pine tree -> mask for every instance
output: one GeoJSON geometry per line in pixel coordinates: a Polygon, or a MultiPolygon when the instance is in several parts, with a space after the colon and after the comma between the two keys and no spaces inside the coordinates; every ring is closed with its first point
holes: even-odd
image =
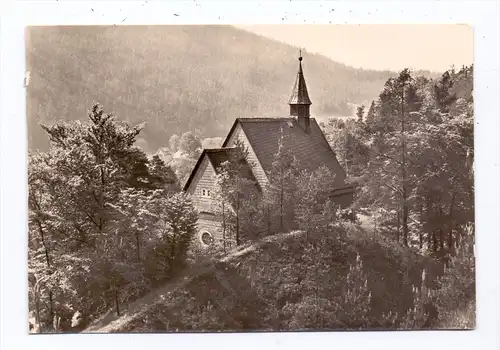
{"type": "Polygon", "coordinates": [[[177,178],[175,173],[170,166],[166,165],[164,161],[157,155],[154,155],[151,159],[149,163],[149,173],[151,178],[152,186],[157,189],[164,189],[168,193],[172,193],[180,191],[180,186],[177,178]]]}
{"type": "Polygon", "coordinates": [[[183,193],[177,193],[166,199],[161,205],[161,210],[159,216],[160,220],[157,222],[156,227],[160,235],[162,242],[161,246],[164,251],[167,264],[171,269],[177,269],[183,266],[186,259],[186,255],[195,234],[198,217],[190,198],[183,193]]]}
{"type": "Polygon", "coordinates": [[[409,225],[410,221],[410,199],[412,191],[412,182],[413,178],[410,169],[413,163],[412,157],[414,144],[409,143],[413,125],[412,114],[420,108],[422,99],[417,88],[416,80],[412,77],[409,70],[405,68],[397,78],[390,78],[386,83],[382,92],[379,97],[378,110],[373,131],[374,135],[371,144],[371,158],[365,171],[368,191],[373,191],[370,197],[375,198],[381,195],[386,198],[377,198],[377,201],[384,201],[389,204],[389,210],[397,213],[398,229],[398,240],[399,238],[399,226],[401,226],[403,244],[408,245],[410,233],[409,225]],[[376,187],[388,189],[385,194],[376,187]]]}
{"type": "Polygon", "coordinates": [[[368,133],[372,133],[375,129],[376,107],[375,101],[372,100],[368,111],[366,117],[365,126],[366,124],[366,130],[368,133]]]}
{"type": "Polygon", "coordinates": [[[351,119],[346,120],[339,118],[331,118],[328,123],[324,128],[324,131],[331,147],[335,151],[338,160],[345,170],[347,178],[355,180],[359,177],[366,166],[369,154],[367,145],[366,144],[365,125],[351,119]]]}
{"type": "Polygon", "coordinates": [[[330,202],[330,197],[331,191],[334,185],[335,176],[324,166],[312,172],[305,170],[301,172],[298,178],[298,183],[303,184],[297,188],[297,196],[300,200],[295,207],[295,215],[299,229],[303,230],[308,234],[314,229],[324,232],[327,227],[335,222],[335,218],[328,214],[335,213],[335,209],[330,206],[335,206],[333,202],[330,202]]]}
{"type": "Polygon", "coordinates": [[[451,104],[457,99],[455,94],[451,92],[453,85],[453,80],[452,76],[449,71],[445,71],[447,72],[443,73],[439,81],[434,85],[434,89],[435,99],[437,104],[439,108],[442,113],[449,113],[451,104]]]}
{"type": "Polygon", "coordinates": [[[357,123],[361,126],[363,125],[364,121],[365,110],[365,106],[363,105],[357,107],[356,115],[357,119],[357,123]]]}
{"type": "Polygon", "coordinates": [[[270,170],[268,174],[269,183],[268,187],[265,191],[265,201],[272,228],[277,224],[279,232],[283,232],[295,227],[295,220],[294,216],[297,184],[297,179],[299,175],[299,166],[298,162],[288,147],[286,137],[282,136],[279,141],[278,151],[276,153],[270,170]]]}
{"type": "Polygon", "coordinates": [[[255,201],[258,197],[254,194],[257,190],[257,185],[251,175],[250,164],[248,164],[248,150],[241,141],[237,141],[234,147],[229,152],[229,158],[226,162],[222,163],[218,170],[217,183],[220,190],[218,196],[222,216],[223,233],[224,239],[234,236],[235,244],[240,246],[243,232],[249,233],[248,223],[252,220],[249,213],[257,203],[255,201]]]}

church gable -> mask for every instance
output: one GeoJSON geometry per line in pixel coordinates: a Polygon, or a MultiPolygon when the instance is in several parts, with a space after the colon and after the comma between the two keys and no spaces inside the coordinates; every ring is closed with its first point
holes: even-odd
{"type": "Polygon", "coordinates": [[[208,213],[213,212],[215,203],[211,196],[216,192],[216,172],[205,151],[204,151],[200,157],[189,179],[184,187],[184,191],[192,196],[193,203],[199,212],[206,212],[208,213]]]}
{"type": "MultiPolygon", "coordinates": [[[[191,195],[195,205],[200,212],[214,213],[215,202],[214,198],[219,188],[217,182],[217,176],[220,172],[221,167],[225,162],[230,161],[231,152],[235,152],[235,148],[226,147],[218,149],[205,149],[201,155],[184,187],[184,191],[191,195]]],[[[240,172],[239,177],[247,179],[253,184],[259,185],[248,163],[246,161],[240,172]]],[[[258,191],[260,186],[257,186],[258,191]]]]}
{"type": "Polygon", "coordinates": [[[223,147],[234,147],[237,141],[241,141],[248,152],[247,164],[248,163],[257,182],[261,188],[265,188],[268,182],[266,174],[252,146],[244,132],[238,118],[234,123],[223,144],[223,147]]]}

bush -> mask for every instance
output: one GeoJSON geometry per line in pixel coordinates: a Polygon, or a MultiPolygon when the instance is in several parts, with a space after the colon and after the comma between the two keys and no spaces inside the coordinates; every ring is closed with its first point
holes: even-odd
{"type": "Polygon", "coordinates": [[[461,328],[474,328],[475,324],[475,267],[474,244],[474,224],[467,224],[464,229],[465,235],[456,249],[455,255],[451,256],[445,270],[444,276],[439,279],[439,287],[434,295],[434,299],[438,312],[438,321],[440,327],[448,327],[452,325],[461,325],[461,328]]]}

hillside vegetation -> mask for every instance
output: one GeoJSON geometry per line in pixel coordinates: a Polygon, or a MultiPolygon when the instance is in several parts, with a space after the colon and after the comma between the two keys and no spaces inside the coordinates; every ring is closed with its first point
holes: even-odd
{"type": "MultiPolygon", "coordinates": [[[[146,302],[105,325],[101,323],[101,327],[92,326],[83,332],[149,332],[194,331],[292,330],[318,330],[356,328],[401,328],[407,317],[406,312],[413,307],[414,294],[412,288],[421,285],[422,271],[426,269],[428,286],[432,287],[440,270],[440,265],[431,259],[420,256],[408,249],[400,248],[378,236],[372,236],[358,225],[349,225],[349,230],[339,227],[329,232],[306,235],[300,231],[270,236],[253,244],[240,247],[222,259],[214,261],[213,267],[194,274],[176,288],[148,297],[146,302]]],[[[419,326],[429,327],[435,314],[426,309],[425,321],[419,326]]]]}
{"type": "Polygon", "coordinates": [[[36,333],[79,331],[93,323],[91,330],[114,331],[363,329],[384,328],[419,329],[429,327],[474,328],[475,322],[474,201],[473,66],[445,72],[437,80],[415,75],[407,69],[387,80],[377,99],[372,102],[367,113],[361,105],[354,119],[333,119],[322,127],[349,179],[358,185],[352,207],[340,209],[330,195],[335,177],[324,167],[309,171],[301,168],[290,148],[281,140],[268,175],[269,184],[259,196],[250,180],[239,177],[248,150],[240,144],[220,169],[215,180],[218,187],[213,195],[215,212],[221,219],[221,238],[211,242],[209,251],[199,250],[198,213],[190,197],[180,190],[183,179],[198,156],[202,145],[221,141],[215,138],[201,141],[197,133],[188,132],[170,137],[161,153],[149,157],[139,138],[143,130],[109,114],[98,103],[91,108],[86,121],[61,122],[42,128],[51,145],[48,151],[29,153],[29,238],[28,251],[30,330],[36,333]],[[204,267],[196,263],[216,254],[227,256],[204,267]],[[362,228],[355,222],[362,219],[362,228]]]}
{"type": "MultiPolygon", "coordinates": [[[[288,113],[287,103],[297,69],[297,48],[229,26],[63,26],[57,27],[32,27],[27,29],[27,69],[30,73],[30,84],[27,90],[29,137],[30,149],[48,149],[48,139],[38,124],[64,120],[84,120],[94,101],[100,102],[110,111],[133,124],[147,122],[139,141],[149,153],[168,145],[169,136],[197,130],[202,137],[223,137],[236,117],[257,115],[276,116],[288,113]]],[[[391,73],[350,68],[320,55],[306,53],[304,65],[309,91],[313,102],[312,113],[318,116],[352,115],[352,107],[347,103],[362,103],[376,96],[391,73]]]]}

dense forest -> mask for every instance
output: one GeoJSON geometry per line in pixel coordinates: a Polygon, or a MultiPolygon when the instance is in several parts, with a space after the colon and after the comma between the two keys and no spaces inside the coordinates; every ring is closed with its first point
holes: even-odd
{"type": "MultiPolygon", "coordinates": [[[[170,136],[191,131],[203,138],[224,136],[236,117],[249,116],[282,116],[288,113],[287,102],[297,67],[297,48],[229,26],[86,26],[50,27],[27,28],[27,66],[30,76],[27,92],[28,107],[29,149],[48,150],[49,141],[39,124],[83,119],[94,102],[99,102],[125,120],[134,124],[146,122],[145,128],[139,137],[139,143],[149,154],[167,145],[170,136]]],[[[395,73],[350,68],[317,54],[307,54],[305,65],[310,92],[314,99],[312,113],[317,116],[353,115],[351,104],[360,104],[376,97],[386,79],[395,73]]]]}
{"type": "Polygon", "coordinates": [[[376,98],[366,106],[359,106],[356,119],[334,118],[322,125],[326,136],[346,170],[349,181],[358,186],[353,207],[341,210],[329,198],[331,175],[323,167],[312,172],[302,171],[286,147],[280,147],[268,176],[269,188],[257,199],[246,181],[240,181],[242,149],[221,168],[217,181],[221,190],[215,195],[224,216],[224,239],[207,251],[199,250],[194,241],[198,213],[182,190],[178,175],[193,166],[186,163],[196,160],[203,145],[197,133],[187,132],[169,137],[162,154],[148,155],[139,142],[144,125],[134,125],[94,104],[86,119],[39,126],[51,143],[48,150],[29,152],[29,282],[30,322],[33,332],[126,331],[357,329],[474,328],[475,322],[473,135],[473,66],[449,71],[434,79],[406,70],[386,79],[376,98]],[[280,224],[271,228],[267,225],[271,217],[280,224]]]}

